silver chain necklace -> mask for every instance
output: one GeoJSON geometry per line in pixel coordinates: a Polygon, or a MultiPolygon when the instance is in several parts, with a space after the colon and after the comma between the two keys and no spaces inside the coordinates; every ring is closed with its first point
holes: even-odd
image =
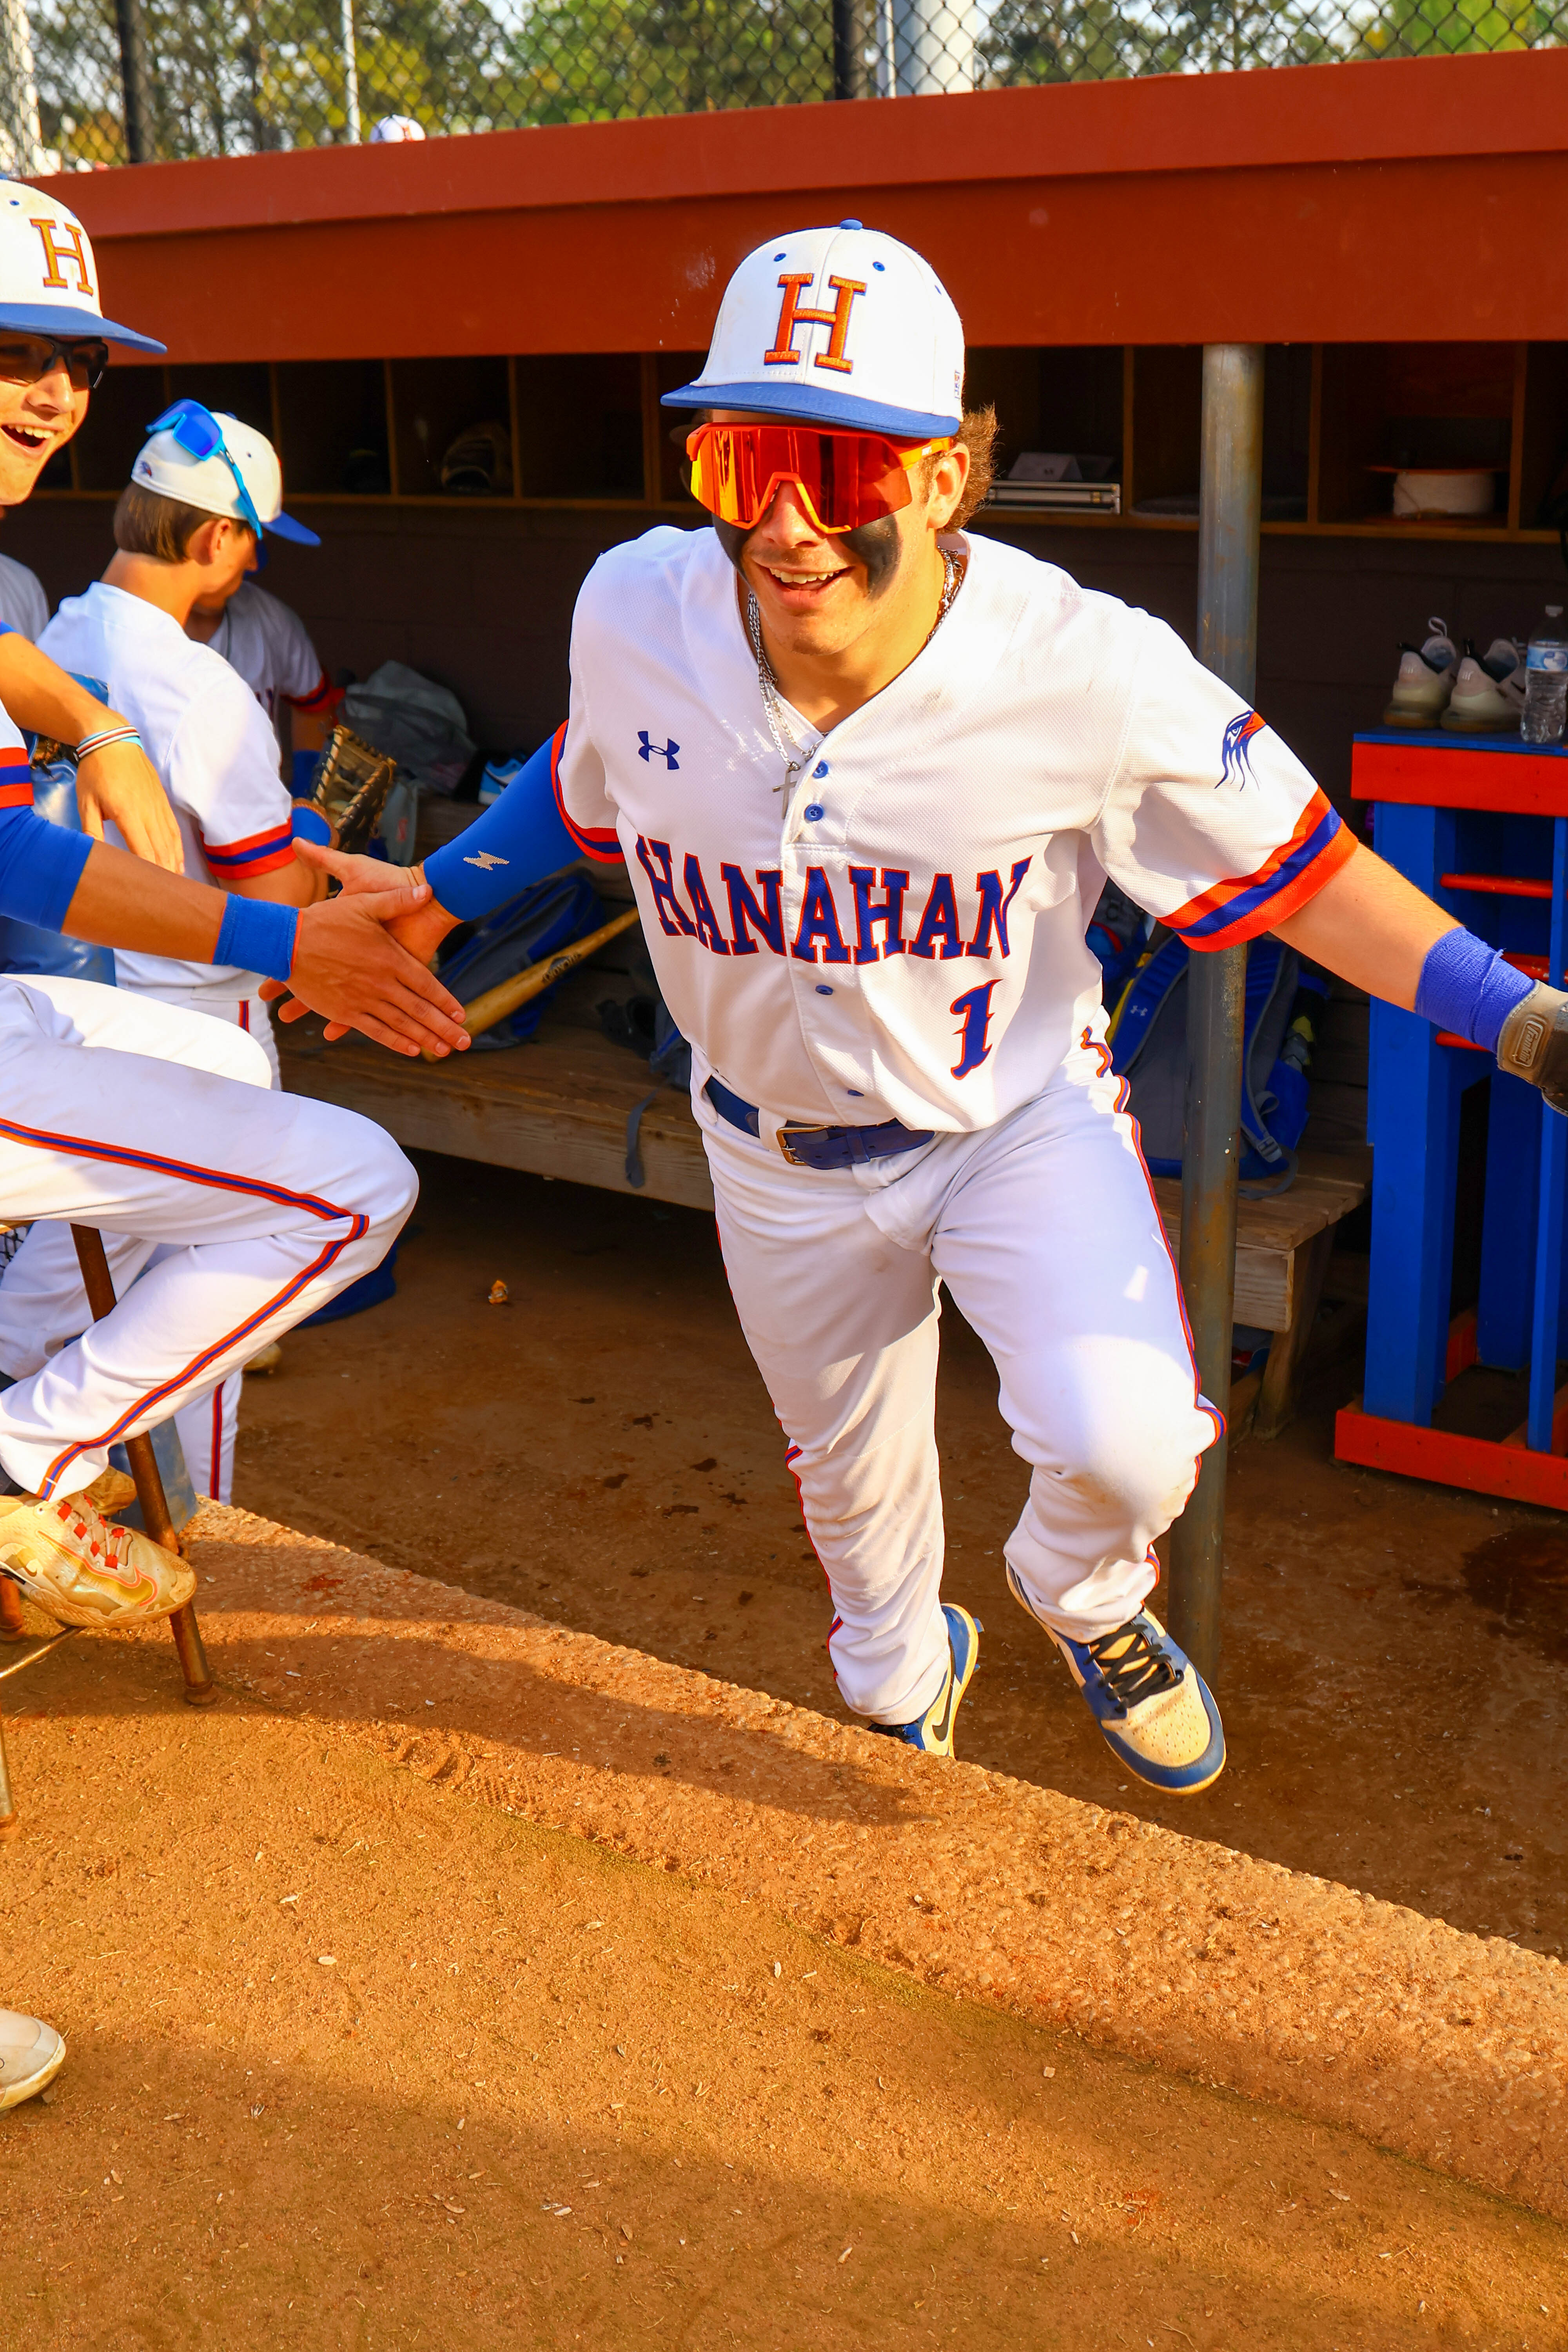
{"type": "MultiPolygon", "coordinates": [[[[787,803],[800,774],[823,740],[820,734],[811,745],[803,747],[784,716],[782,698],[764,648],[758,600],[748,586],[746,604],[746,627],[757,665],[759,688],[769,730],[784,768],[784,776],[773,789],[784,792],[787,803]]],[[[964,568],[957,557],[946,550],[941,550],[944,569],[944,579],[938,611],[924,645],[928,645],[950,610],[963,580],[964,568]]]]}

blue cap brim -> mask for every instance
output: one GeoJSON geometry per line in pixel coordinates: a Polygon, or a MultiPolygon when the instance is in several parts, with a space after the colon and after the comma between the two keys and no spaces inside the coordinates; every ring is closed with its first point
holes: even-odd
{"type": "Polygon", "coordinates": [[[910,411],[854,398],[839,391],[796,383],[765,383],[708,384],[696,382],[662,395],[660,405],[675,408],[723,408],[781,416],[824,426],[883,433],[900,438],[922,440],[955,433],[962,416],[910,411]]]}
{"type": "Polygon", "coordinates": [[[319,546],[321,542],[318,535],[285,513],[281,513],[264,523],[264,531],[303,545],[319,546]]]}
{"type": "Polygon", "coordinates": [[[156,355],[163,355],[167,348],[162,343],[88,310],[38,304],[22,305],[0,303],[0,327],[66,340],[97,340],[156,355]]]}

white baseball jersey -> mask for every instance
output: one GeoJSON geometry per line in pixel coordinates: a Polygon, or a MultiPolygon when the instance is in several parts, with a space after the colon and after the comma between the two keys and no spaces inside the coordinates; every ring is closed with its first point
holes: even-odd
{"type": "MultiPolygon", "coordinates": [[[[715,533],[661,528],[602,557],[580,593],[573,635],[571,716],[556,773],[563,818],[588,855],[626,854],[662,993],[702,1067],[771,1115],[815,1123],[879,1124],[965,1133],[992,1126],[1042,1093],[1072,1046],[1101,1032],[1100,969],[1083,938],[1105,876],[1197,948],[1233,944],[1267,929],[1310,898],[1353,851],[1354,842],[1295,756],[1158,621],[1019,551],[979,537],[951,541],[968,566],[951,612],[909,668],[825,737],[786,803],[733,573],[715,533]]],[[[817,731],[784,706],[791,728],[808,744],[817,731]]]]}
{"type": "Polygon", "coordinates": [[[48,604],[41,583],[30,569],[14,559],[0,553],[0,621],[36,644],[48,622],[48,604]]]}
{"type": "MultiPolygon", "coordinates": [[[[290,798],[279,775],[277,741],[253,694],[219,654],[189,639],[173,616],[136,595],[99,582],[82,596],[65,600],[40,641],[41,648],[64,667],[105,681],[110,705],[133,723],[171,800],[183,838],[187,874],[224,887],[281,868],[293,860],[290,798]]],[[[227,1003],[253,994],[260,980],[237,969],[115,950],[119,984],[156,993],[174,989],[187,1004],[206,994],[227,1003]]]]}
{"type": "Polygon", "coordinates": [[[227,603],[209,646],[244,678],[277,729],[284,702],[304,710],[324,707],[331,690],[303,621],[281,601],[247,580],[227,603]]]}

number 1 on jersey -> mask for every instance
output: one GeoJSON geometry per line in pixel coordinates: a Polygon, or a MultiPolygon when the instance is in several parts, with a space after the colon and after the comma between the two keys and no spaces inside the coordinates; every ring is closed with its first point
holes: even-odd
{"type": "Polygon", "coordinates": [[[960,1058],[952,1067],[951,1076],[963,1077],[983,1065],[991,1049],[987,1037],[991,1014],[991,993],[999,982],[994,978],[955,998],[949,1010],[962,1021],[960,1058]]]}

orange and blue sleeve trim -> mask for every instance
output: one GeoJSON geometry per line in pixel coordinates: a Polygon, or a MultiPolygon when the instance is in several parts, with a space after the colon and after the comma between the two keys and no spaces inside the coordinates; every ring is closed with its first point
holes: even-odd
{"type": "Polygon", "coordinates": [[[281,869],[291,862],[294,855],[292,815],[282,824],[224,845],[203,843],[204,855],[215,880],[222,885],[246,880],[281,869]]]}
{"type": "Polygon", "coordinates": [[[343,699],[343,690],[333,687],[323,669],[315,687],[305,696],[287,696],[283,698],[294,710],[313,715],[324,713],[337,706],[343,699]]]}
{"type": "Polygon", "coordinates": [[[26,751],[20,745],[0,748],[0,808],[31,807],[35,802],[31,763],[26,751]]]}
{"type": "Polygon", "coordinates": [[[585,828],[576,824],[565,807],[562,793],[559,770],[567,735],[567,726],[563,722],[551,740],[550,778],[558,814],[570,836],[584,855],[597,862],[617,862],[623,855],[618,834],[615,829],[585,828]]]}
{"type": "Polygon", "coordinates": [[[1356,838],[1342,824],[1321,790],[1316,790],[1289,837],[1252,876],[1219,882],[1163,918],[1165,924],[1182,937],[1193,950],[1210,951],[1238,945],[1269,929],[1308,902],[1356,852],[1356,838]]]}

